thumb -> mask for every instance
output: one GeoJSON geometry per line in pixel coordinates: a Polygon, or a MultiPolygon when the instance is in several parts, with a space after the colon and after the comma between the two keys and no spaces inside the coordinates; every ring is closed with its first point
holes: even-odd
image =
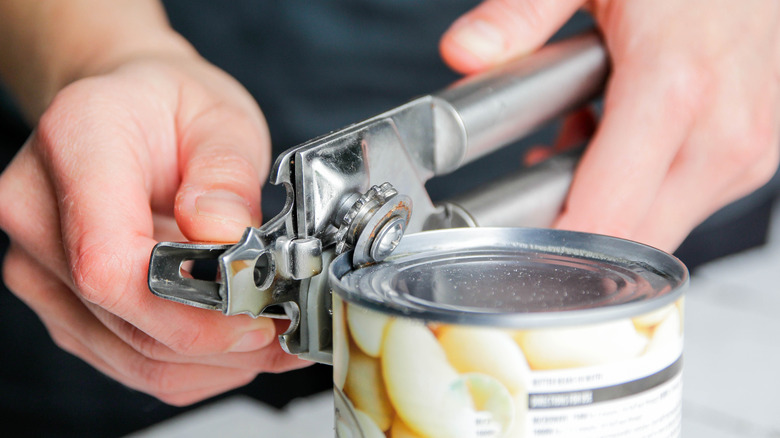
{"type": "Polygon", "coordinates": [[[532,52],[541,46],[584,4],[586,0],[487,0],[457,20],[443,35],[440,45],[440,51],[445,62],[456,71],[466,74],[476,72],[532,52]]]}
{"type": "Polygon", "coordinates": [[[186,238],[193,241],[224,242],[234,242],[240,239],[246,227],[261,225],[260,196],[261,182],[266,178],[269,161],[270,142],[265,123],[258,110],[257,118],[229,111],[224,115],[213,112],[190,124],[191,128],[180,138],[180,162],[182,179],[175,201],[175,215],[178,226],[186,238]]]}

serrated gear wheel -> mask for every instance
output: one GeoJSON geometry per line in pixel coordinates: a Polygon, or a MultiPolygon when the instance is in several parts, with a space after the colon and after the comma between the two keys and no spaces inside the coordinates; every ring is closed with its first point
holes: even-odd
{"type": "Polygon", "coordinates": [[[340,254],[354,249],[353,264],[357,265],[382,260],[394,249],[403,234],[411,214],[411,198],[401,194],[388,182],[373,186],[356,200],[342,217],[339,223],[339,228],[335,236],[336,244],[336,253],[340,254]]]}

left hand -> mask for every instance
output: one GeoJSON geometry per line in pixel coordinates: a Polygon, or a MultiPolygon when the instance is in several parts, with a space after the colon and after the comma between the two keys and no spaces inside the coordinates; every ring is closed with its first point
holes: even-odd
{"type": "Polygon", "coordinates": [[[58,93],[41,118],[33,134],[0,177],[0,227],[8,234],[11,246],[3,262],[3,278],[8,287],[36,313],[56,344],[128,387],[142,391],[172,405],[187,405],[248,383],[262,372],[281,372],[310,364],[282,350],[275,334],[284,328],[268,318],[226,317],[217,312],[189,307],[153,296],[146,285],[149,257],[154,245],[161,240],[235,242],[247,227],[260,225],[260,188],[269,167],[270,140],[262,113],[250,95],[234,79],[193,53],[185,51],[172,56],[139,56],[73,82],[58,93]]]}
{"type": "Polygon", "coordinates": [[[605,95],[604,116],[576,171],[565,207],[556,222],[555,227],[613,235],[646,243],[668,251],[674,251],[694,227],[720,208],[762,186],[776,172],[780,158],[780,94],[777,89],[780,70],[780,3],[760,0],[737,2],[722,0],[617,0],[585,1],[487,0],[460,19],[446,32],[441,43],[441,53],[450,66],[463,73],[477,72],[536,50],[581,7],[587,7],[596,19],[611,58],[612,70],[605,95]]]}

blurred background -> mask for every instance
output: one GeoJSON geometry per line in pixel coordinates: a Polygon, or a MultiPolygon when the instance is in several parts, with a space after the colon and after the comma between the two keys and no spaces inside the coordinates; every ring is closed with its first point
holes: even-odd
{"type": "MultiPolygon", "coordinates": [[[[458,77],[442,64],[437,52],[438,38],[455,18],[475,5],[476,1],[414,2],[337,0],[325,2],[235,0],[227,3],[201,0],[169,0],[165,2],[173,26],[194,44],[203,56],[236,77],[254,95],[266,115],[272,134],[274,155],[304,141],[387,110],[417,96],[443,88],[458,77]]],[[[320,365],[280,375],[262,375],[246,387],[186,408],[175,408],[116,383],[55,346],[35,314],[5,288],[0,293],[0,410],[6,431],[24,431],[20,436],[60,437],[177,436],[285,436],[332,437],[331,368],[320,365]]],[[[694,231],[676,253],[694,272],[687,303],[684,393],[684,429],[686,437],[780,437],[779,384],[775,371],[780,365],[780,354],[774,338],[780,331],[780,297],[780,220],[773,206],[780,190],[778,176],[766,187],[718,213],[694,231]]],[[[443,199],[517,169],[528,146],[552,143],[555,124],[522,141],[428,185],[433,199],[443,199]]],[[[0,152],[4,167],[31,132],[6,95],[0,95],[0,152]]],[[[283,192],[277,187],[265,187],[263,195],[264,218],[270,218],[281,210],[283,192]]],[[[578,15],[557,37],[574,34],[593,25],[585,15],[578,15]]],[[[4,252],[8,241],[3,235],[0,249],[4,252]]]]}

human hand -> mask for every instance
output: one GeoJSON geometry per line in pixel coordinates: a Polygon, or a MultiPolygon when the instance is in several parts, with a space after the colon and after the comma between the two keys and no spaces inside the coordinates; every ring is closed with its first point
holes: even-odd
{"type": "Polygon", "coordinates": [[[479,71],[536,50],[581,7],[589,9],[596,19],[611,58],[612,70],[605,95],[604,115],[576,171],[566,204],[556,222],[555,227],[606,234],[640,241],[668,251],[674,250],[693,228],[718,209],[762,186],[776,171],[780,154],[778,145],[780,114],[778,83],[780,68],[780,3],[754,0],[744,2],[696,0],[583,1],[487,0],[460,19],[446,32],[441,43],[441,53],[450,66],[464,74],[479,71]]]}
{"type": "Polygon", "coordinates": [[[260,225],[260,187],[269,167],[269,138],[263,116],[248,93],[231,78],[192,52],[175,56],[137,56],[101,70],[62,89],[40,119],[36,130],[0,178],[0,225],[12,242],[2,270],[7,286],[38,314],[57,344],[121,383],[175,405],[185,405],[245,384],[262,371],[283,371],[308,364],[280,350],[273,320],[245,316],[227,317],[212,311],[188,307],[153,296],[146,285],[149,256],[157,240],[237,241],[246,227],[260,225]]]}

